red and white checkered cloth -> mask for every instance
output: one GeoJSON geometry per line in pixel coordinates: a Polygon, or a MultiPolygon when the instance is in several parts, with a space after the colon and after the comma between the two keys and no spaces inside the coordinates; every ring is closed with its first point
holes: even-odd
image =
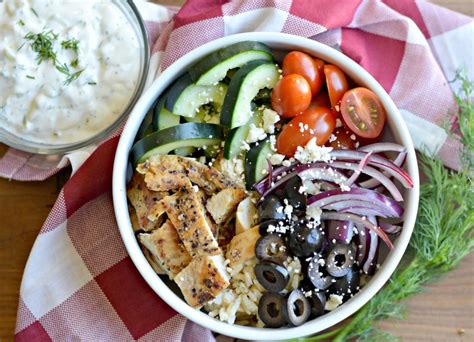
{"type": "MultiPolygon", "coordinates": [[[[455,106],[449,82],[458,66],[472,64],[474,28],[472,19],[425,2],[408,0],[363,1],[305,0],[296,1],[260,0],[238,1],[191,0],[175,15],[177,9],[139,2],[140,9],[147,23],[153,48],[152,72],[157,74],[178,58],[199,45],[222,36],[245,31],[279,31],[311,38],[339,48],[373,74],[390,94],[400,109],[408,125],[417,147],[424,145],[441,156],[448,166],[456,167],[459,143],[447,136],[440,126],[455,106]]],[[[147,285],[135,269],[120,239],[112,208],[111,179],[114,154],[119,137],[115,136],[100,145],[64,186],[34,245],[23,275],[15,336],[17,341],[67,340],[106,341],[144,340],[167,341],[213,341],[210,332],[188,321],[169,308],[147,285]]],[[[10,150],[0,162],[0,175],[20,180],[36,180],[48,177],[66,164],[58,159],[40,157],[10,150]]]]}

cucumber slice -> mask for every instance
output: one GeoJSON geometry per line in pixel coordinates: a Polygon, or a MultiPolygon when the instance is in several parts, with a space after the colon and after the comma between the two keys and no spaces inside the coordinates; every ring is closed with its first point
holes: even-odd
{"type": "Polygon", "coordinates": [[[216,111],[220,112],[227,90],[227,85],[223,83],[218,83],[217,85],[203,86],[192,84],[186,87],[174,103],[172,112],[183,117],[194,117],[201,106],[212,103],[214,104],[216,111]]]}
{"type": "Polygon", "coordinates": [[[209,105],[202,106],[199,108],[195,116],[191,118],[189,117],[184,117],[184,120],[188,122],[198,122],[216,124],[220,124],[220,113],[216,111],[214,106],[212,106],[212,110],[208,109],[210,108],[204,108],[211,105],[207,104],[209,105]]]}
{"type": "Polygon", "coordinates": [[[264,60],[273,61],[273,57],[269,48],[264,44],[252,41],[246,41],[237,43],[213,52],[189,68],[189,74],[196,84],[201,85],[212,85],[224,79],[230,69],[238,68],[253,60],[264,60]]]}
{"type": "Polygon", "coordinates": [[[251,190],[254,184],[261,180],[269,171],[269,166],[267,160],[273,153],[270,142],[267,140],[265,141],[253,146],[247,153],[245,161],[245,171],[246,189],[251,190]]]}
{"type": "Polygon", "coordinates": [[[131,157],[135,165],[144,162],[150,156],[154,154],[166,154],[174,150],[185,147],[197,147],[208,146],[220,143],[223,138],[223,128],[218,125],[199,123],[185,123],[177,126],[173,126],[151,134],[135,143],[131,151],[131,157]]]}
{"type": "Polygon", "coordinates": [[[152,107],[147,113],[140,126],[135,139],[139,140],[152,133],[153,131],[153,126],[152,124],[154,112],[154,107],[152,107]]]}
{"type": "Polygon", "coordinates": [[[242,153],[242,142],[246,140],[249,132],[251,123],[255,124],[257,127],[261,126],[262,120],[262,112],[260,109],[256,109],[253,114],[245,125],[232,129],[229,133],[225,141],[224,150],[224,159],[232,159],[236,157],[242,153]]]}
{"type": "Polygon", "coordinates": [[[166,91],[158,101],[154,109],[153,118],[152,123],[153,131],[159,131],[169,127],[178,125],[180,121],[180,116],[174,114],[166,109],[164,104],[168,95],[168,91],[166,91]]]}
{"type": "Polygon", "coordinates": [[[185,147],[179,148],[175,150],[174,151],[175,154],[181,156],[189,156],[193,154],[195,152],[196,148],[191,146],[187,147],[185,147]]]}
{"type": "Polygon", "coordinates": [[[232,129],[246,124],[252,113],[251,106],[251,102],[261,89],[265,88],[272,89],[279,79],[279,75],[277,66],[265,60],[255,60],[248,63],[240,69],[233,77],[230,83],[224,102],[221,113],[221,124],[232,129]]]}

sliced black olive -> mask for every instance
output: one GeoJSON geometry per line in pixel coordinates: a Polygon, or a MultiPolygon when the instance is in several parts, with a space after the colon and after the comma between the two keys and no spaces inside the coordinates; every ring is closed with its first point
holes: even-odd
{"type": "Polygon", "coordinates": [[[285,221],[281,220],[277,220],[271,219],[270,220],[266,220],[261,222],[259,225],[259,232],[261,236],[263,236],[273,232],[280,233],[280,229],[283,228],[287,227],[288,225],[285,221]],[[269,231],[271,230],[275,230],[276,231],[269,231]]]}
{"type": "Polygon", "coordinates": [[[286,318],[288,323],[294,326],[298,326],[306,322],[311,313],[311,308],[309,300],[307,299],[302,291],[298,289],[294,289],[290,294],[288,298],[285,313],[286,318]]]}
{"type": "Polygon", "coordinates": [[[326,297],[325,293],[322,291],[316,292],[316,289],[309,298],[311,305],[311,312],[315,317],[319,317],[325,313],[326,297]]]}
{"type": "Polygon", "coordinates": [[[313,284],[307,279],[309,278],[304,278],[301,283],[300,287],[302,291],[308,299],[311,305],[311,312],[314,317],[319,317],[325,313],[326,295],[324,290],[315,289],[313,284]],[[308,296],[309,291],[311,294],[308,296]]]}
{"type": "Polygon", "coordinates": [[[261,261],[254,267],[254,271],[257,279],[260,283],[266,290],[270,292],[277,293],[283,290],[287,286],[289,279],[289,273],[287,269],[283,266],[270,261],[261,261]]]}
{"type": "Polygon", "coordinates": [[[300,177],[292,177],[285,185],[284,192],[284,196],[288,201],[289,204],[293,207],[294,211],[304,212],[306,208],[306,201],[307,199],[305,195],[299,192],[299,191],[302,186],[302,182],[300,177]]]}
{"type": "Polygon", "coordinates": [[[267,327],[272,328],[278,328],[286,324],[285,314],[284,313],[286,306],[286,301],[284,296],[279,294],[273,293],[265,292],[260,299],[258,307],[258,316],[267,327]]]}
{"type": "Polygon", "coordinates": [[[290,233],[288,241],[289,247],[291,251],[295,256],[302,257],[307,257],[315,253],[319,253],[323,246],[324,238],[319,228],[309,227],[307,222],[301,222],[293,227],[293,231],[290,233]]]}
{"type": "Polygon", "coordinates": [[[317,289],[321,290],[325,290],[329,288],[332,283],[333,277],[327,274],[323,266],[324,260],[319,256],[313,257],[308,266],[308,272],[307,270],[308,277],[311,282],[317,289]]]}
{"type": "Polygon", "coordinates": [[[326,269],[329,274],[335,277],[342,277],[347,274],[347,273],[354,263],[355,261],[356,254],[355,250],[352,245],[348,244],[336,244],[330,249],[326,258],[326,269]]]}
{"type": "Polygon", "coordinates": [[[345,300],[349,299],[352,295],[356,294],[359,290],[360,278],[360,273],[359,268],[354,264],[343,277],[337,278],[328,291],[332,294],[335,294],[343,296],[345,300]]]}
{"type": "Polygon", "coordinates": [[[275,234],[268,234],[261,237],[257,240],[255,250],[256,257],[260,260],[265,260],[272,261],[276,263],[281,264],[287,259],[289,255],[287,246],[283,238],[275,234]]]}
{"type": "Polygon", "coordinates": [[[277,195],[271,194],[266,196],[258,206],[258,210],[259,216],[261,221],[274,219],[277,220],[285,220],[285,215],[283,211],[284,207],[277,195]]]}

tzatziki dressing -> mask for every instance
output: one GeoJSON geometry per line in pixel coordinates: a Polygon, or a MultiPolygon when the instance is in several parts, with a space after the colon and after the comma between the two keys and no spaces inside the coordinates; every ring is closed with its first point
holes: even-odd
{"type": "Polygon", "coordinates": [[[130,102],[138,83],[140,67],[140,45],[134,30],[121,10],[112,1],[100,0],[21,0],[4,0],[0,6],[0,128],[27,141],[57,145],[68,144],[87,140],[115,122],[130,102]],[[39,63],[40,54],[48,56],[39,63]]]}

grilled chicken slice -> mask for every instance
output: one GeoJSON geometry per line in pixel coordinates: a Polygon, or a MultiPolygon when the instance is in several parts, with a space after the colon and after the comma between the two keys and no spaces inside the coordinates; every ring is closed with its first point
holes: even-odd
{"type": "Polygon", "coordinates": [[[226,258],[230,261],[229,265],[231,268],[235,268],[240,265],[243,264],[251,258],[255,256],[255,248],[256,242],[260,236],[259,232],[259,228],[260,227],[256,226],[242,233],[235,236],[231,241],[228,247],[226,258]]]}
{"type": "Polygon", "coordinates": [[[174,280],[180,288],[187,303],[193,307],[200,308],[208,302],[218,296],[220,292],[229,286],[230,282],[229,276],[225,269],[223,255],[216,255],[214,256],[200,256],[193,258],[190,264],[177,275],[174,280]]]}
{"type": "Polygon", "coordinates": [[[145,181],[149,189],[156,191],[165,191],[176,190],[186,185],[189,179],[194,184],[203,189],[207,195],[211,195],[221,190],[228,188],[243,189],[242,184],[236,182],[229,177],[224,175],[216,169],[198,162],[193,159],[174,155],[153,155],[144,163],[137,166],[137,171],[145,176],[145,181]]]}
{"type": "Polygon", "coordinates": [[[193,190],[196,191],[196,194],[199,200],[200,206],[200,210],[205,213],[205,219],[210,228],[213,235],[215,239],[219,241],[218,239],[219,237],[219,227],[214,221],[209,213],[206,209],[207,197],[205,193],[200,189],[196,187],[193,187],[193,190]]]}
{"type": "Polygon", "coordinates": [[[216,223],[220,224],[227,220],[235,212],[237,207],[240,202],[245,196],[245,191],[242,189],[237,189],[229,188],[220,191],[208,199],[206,206],[207,209],[216,223]]]}
{"type": "Polygon", "coordinates": [[[151,233],[143,233],[138,235],[140,242],[148,249],[160,266],[168,275],[172,279],[191,262],[191,258],[189,254],[186,250],[170,220],[167,220],[160,228],[155,230],[151,233]]]}
{"type": "Polygon", "coordinates": [[[237,235],[246,231],[257,224],[258,218],[258,211],[255,205],[252,201],[252,197],[248,197],[238,204],[236,213],[236,217],[235,234],[237,235]]]}
{"type": "Polygon", "coordinates": [[[138,222],[140,229],[146,231],[150,231],[158,227],[161,222],[155,220],[159,217],[157,217],[151,221],[148,217],[149,213],[161,199],[168,195],[168,192],[152,191],[149,190],[146,185],[142,175],[135,173],[131,182],[128,184],[127,195],[130,202],[135,209],[138,222]]]}
{"type": "Polygon", "coordinates": [[[187,186],[183,186],[175,195],[171,196],[165,197],[162,202],[166,208],[166,212],[171,222],[176,229],[180,238],[189,254],[193,257],[200,255],[216,255],[222,253],[209,225],[206,219],[206,214],[202,208],[202,204],[197,194],[189,182],[187,186]]]}

